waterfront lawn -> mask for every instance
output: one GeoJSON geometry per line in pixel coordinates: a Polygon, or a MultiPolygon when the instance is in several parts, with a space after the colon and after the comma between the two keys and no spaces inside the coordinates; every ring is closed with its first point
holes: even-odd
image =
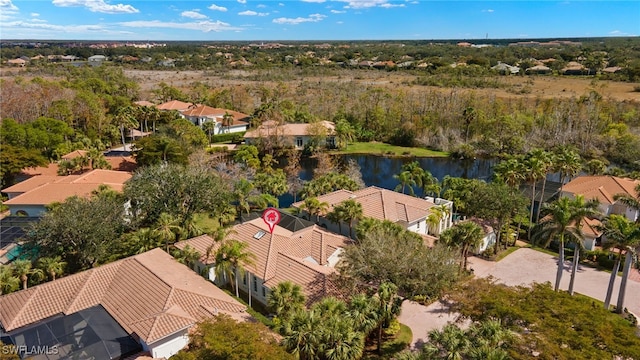
{"type": "Polygon", "coordinates": [[[344,149],[336,151],[337,154],[364,154],[397,157],[405,156],[410,157],[448,157],[450,153],[415,147],[402,147],[379,142],[355,142],[347,145],[348,146],[344,149]]]}

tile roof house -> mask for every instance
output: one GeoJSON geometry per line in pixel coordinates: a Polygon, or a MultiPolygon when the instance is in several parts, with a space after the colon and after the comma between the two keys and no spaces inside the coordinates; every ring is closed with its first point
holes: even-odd
{"type": "Polygon", "coordinates": [[[234,111],[220,108],[214,108],[204,105],[196,105],[180,111],[183,117],[189,120],[196,125],[201,126],[206,122],[215,122],[215,134],[229,133],[242,132],[246,131],[249,125],[249,115],[234,111]],[[226,114],[229,114],[231,122],[227,124],[224,118],[226,114]]]}
{"type": "MultiPolygon", "coordinates": [[[[246,273],[243,279],[239,279],[239,289],[246,293],[250,293],[253,298],[266,306],[269,289],[284,281],[290,281],[301,286],[308,302],[311,303],[331,294],[335,294],[335,288],[329,276],[335,272],[335,266],[344,247],[353,242],[348,238],[328,231],[319,226],[305,222],[304,228],[289,227],[297,231],[292,231],[277,224],[271,237],[268,227],[260,217],[232,227],[234,232],[231,238],[248,244],[248,251],[255,256],[254,264],[245,266],[246,273]]],[[[210,236],[204,235],[176,243],[176,247],[183,249],[188,245],[195,249],[201,254],[200,265],[204,267],[211,267],[214,263],[215,254],[219,246],[210,236]]],[[[209,279],[219,284],[227,283],[226,279],[217,278],[214,269],[209,268],[209,279]]]]}
{"type": "Polygon", "coordinates": [[[186,110],[190,107],[194,105],[193,104],[184,102],[177,100],[172,100],[158,105],[156,105],[157,109],[162,110],[174,110],[181,111],[186,110]]]}
{"type": "MultiPolygon", "coordinates": [[[[254,145],[267,138],[275,138],[277,143],[284,145],[289,145],[293,146],[297,149],[302,149],[312,140],[313,136],[309,130],[311,124],[303,123],[292,123],[278,124],[274,121],[266,121],[257,128],[248,131],[244,136],[246,144],[254,145]]],[[[325,139],[325,145],[329,147],[335,147],[335,123],[328,121],[321,121],[320,123],[326,130],[327,135],[325,139]]]]}
{"type": "Polygon", "coordinates": [[[47,205],[57,202],[62,202],[71,196],[87,197],[102,185],[107,185],[117,191],[122,191],[125,182],[132,177],[131,173],[119,171],[96,169],[80,175],[58,176],[44,175],[36,176],[2,190],[10,198],[3,203],[8,206],[11,214],[34,217],[42,215],[46,210],[47,205]]]}
{"type": "MultiPolygon", "coordinates": [[[[423,235],[427,235],[428,231],[427,218],[431,212],[432,208],[438,205],[443,205],[452,208],[452,202],[442,199],[423,199],[381,188],[375,186],[371,186],[354,192],[346,190],[340,190],[316,197],[321,202],[325,202],[329,205],[327,212],[320,214],[319,223],[331,231],[348,234],[349,230],[346,224],[335,224],[325,218],[326,213],[331,212],[335,206],[346,200],[352,199],[361,204],[363,209],[363,216],[380,220],[388,220],[399,225],[408,230],[423,235]]],[[[438,229],[438,233],[452,226],[451,214],[442,220],[438,229]]],[[[305,202],[301,201],[292,204],[292,207],[300,209],[305,202]]],[[[304,210],[302,214],[308,214],[304,210]]]]}
{"type": "Polygon", "coordinates": [[[562,195],[570,197],[577,195],[582,195],[587,200],[596,199],[600,204],[599,209],[604,215],[615,214],[625,215],[630,221],[636,221],[640,216],[640,211],[630,208],[614,199],[614,196],[618,194],[626,194],[634,197],[638,196],[635,190],[640,184],[640,180],[636,180],[618,177],[601,175],[602,176],[579,176],[563,186],[562,195]]]}
{"type": "MultiPolygon", "coordinates": [[[[0,330],[10,335],[41,322],[57,317],[68,317],[85,310],[102,308],[132,337],[155,358],[168,358],[188,344],[188,332],[197,322],[214,316],[219,313],[225,313],[239,320],[247,320],[246,307],[160,249],[155,249],[147,252],[65,277],[24,290],[0,296],[0,330]]],[[[82,347],[84,343],[72,344],[82,347]]]]}

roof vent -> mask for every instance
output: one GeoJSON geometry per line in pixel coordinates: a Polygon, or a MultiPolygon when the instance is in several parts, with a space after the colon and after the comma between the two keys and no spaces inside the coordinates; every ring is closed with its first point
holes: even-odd
{"type": "Polygon", "coordinates": [[[261,230],[259,230],[253,237],[256,239],[261,239],[266,233],[265,231],[261,230]]]}

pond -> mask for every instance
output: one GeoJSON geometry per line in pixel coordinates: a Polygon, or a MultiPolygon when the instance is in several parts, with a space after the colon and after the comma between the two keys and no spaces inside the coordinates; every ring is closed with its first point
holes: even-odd
{"type": "MultiPolygon", "coordinates": [[[[496,163],[496,159],[477,159],[461,160],[450,158],[418,158],[396,157],[385,157],[373,155],[339,155],[339,161],[344,164],[351,159],[355,160],[360,167],[365,186],[376,186],[387,189],[394,190],[399,183],[393,176],[400,173],[402,165],[414,161],[418,161],[423,169],[427,170],[440,181],[446,176],[469,178],[485,180],[489,180],[492,175],[492,167],[496,163]]],[[[311,180],[316,162],[315,159],[305,158],[301,160],[300,179],[305,180],[311,180]]],[[[292,195],[286,194],[280,197],[280,207],[289,207],[293,200],[292,195]]],[[[416,194],[421,195],[420,189],[416,189],[416,194]]]]}

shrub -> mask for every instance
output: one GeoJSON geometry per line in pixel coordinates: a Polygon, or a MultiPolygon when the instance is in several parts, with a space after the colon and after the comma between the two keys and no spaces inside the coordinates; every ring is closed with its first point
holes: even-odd
{"type": "Polygon", "coordinates": [[[236,133],[228,133],[216,135],[212,136],[212,143],[219,143],[226,142],[239,143],[243,141],[243,137],[246,132],[238,132],[236,133]]]}

